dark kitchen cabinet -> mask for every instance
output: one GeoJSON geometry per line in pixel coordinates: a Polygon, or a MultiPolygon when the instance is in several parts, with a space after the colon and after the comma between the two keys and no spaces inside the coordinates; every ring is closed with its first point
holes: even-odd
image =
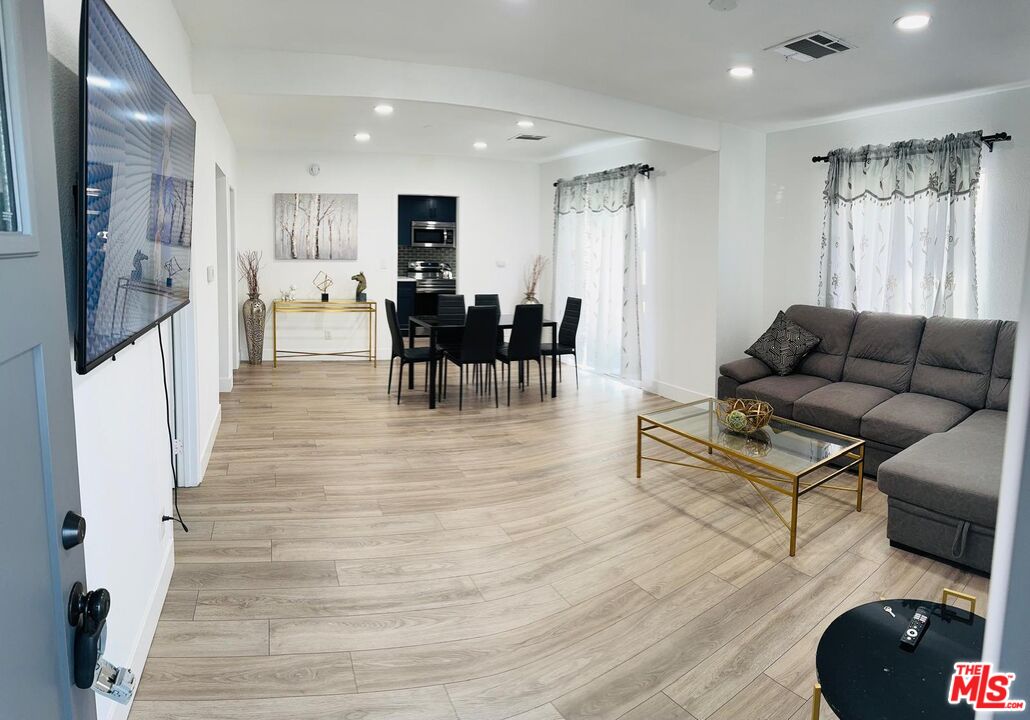
{"type": "Polygon", "coordinates": [[[398,195],[398,246],[411,246],[411,221],[419,221],[456,222],[457,210],[457,197],[443,196],[398,195]]]}
{"type": "Polygon", "coordinates": [[[429,197],[426,209],[430,214],[429,220],[444,222],[456,222],[456,204],[457,198],[453,197],[429,197]]]}

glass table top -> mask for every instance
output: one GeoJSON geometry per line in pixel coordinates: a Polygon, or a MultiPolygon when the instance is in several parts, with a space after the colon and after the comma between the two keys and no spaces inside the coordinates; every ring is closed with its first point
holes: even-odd
{"type": "Polygon", "coordinates": [[[763,428],[750,436],[730,431],[719,423],[715,408],[718,400],[707,399],[692,403],[640,414],[644,422],[662,427],[680,435],[739,457],[792,474],[802,474],[858,447],[863,442],[857,439],[775,417],[763,428]]]}

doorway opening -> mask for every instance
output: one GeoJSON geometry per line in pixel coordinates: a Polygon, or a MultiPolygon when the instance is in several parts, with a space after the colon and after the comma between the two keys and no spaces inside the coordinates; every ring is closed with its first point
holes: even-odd
{"type": "Polygon", "coordinates": [[[238,301],[237,295],[238,289],[235,260],[237,252],[236,223],[236,189],[229,185],[228,191],[229,195],[229,258],[228,264],[229,272],[229,327],[231,358],[231,367],[234,371],[240,367],[240,353],[239,314],[236,310],[238,301]]]}
{"type": "Polygon", "coordinates": [[[218,310],[219,392],[230,392],[233,387],[233,372],[238,366],[238,355],[235,325],[235,277],[234,224],[230,210],[234,200],[234,194],[228,186],[227,178],[221,168],[215,165],[216,234],[216,244],[217,252],[216,263],[218,310]]]}

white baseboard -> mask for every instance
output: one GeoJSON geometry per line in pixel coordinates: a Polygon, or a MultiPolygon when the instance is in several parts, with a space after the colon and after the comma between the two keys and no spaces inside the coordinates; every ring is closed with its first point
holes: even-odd
{"type": "Polygon", "coordinates": [[[219,377],[219,393],[228,393],[232,391],[233,387],[233,377],[229,376],[228,378],[219,377]]]}
{"type": "Polygon", "coordinates": [[[655,383],[655,392],[660,395],[675,401],[685,403],[710,398],[711,394],[692,390],[668,383],[659,381],[655,383]]]}
{"type": "MultiPolygon", "coordinates": [[[[149,600],[144,622],[134,642],[132,656],[129,666],[135,674],[137,685],[141,678],[168,590],[174,566],[174,545],[169,543],[166,549],[158,582],[149,600]]],[[[98,720],[127,720],[131,709],[131,703],[126,706],[98,696],[96,700],[97,716],[98,720]]],[[[111,657],[112,662],[118,663],[120,659],[111,657]]]]}
{"type": "Polygon", "coordinates": [[[199,473],[197,478],[198,484],[202,481],[209,463],[220,425],[222,416],[222,405],[219,403],[210,429],[208,433],[204,451],[200,459],[199,473]]]}

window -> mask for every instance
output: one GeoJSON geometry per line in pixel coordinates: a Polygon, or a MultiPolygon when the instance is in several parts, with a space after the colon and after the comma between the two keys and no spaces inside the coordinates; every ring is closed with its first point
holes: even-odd
{"type": "Polygon", "coordinates": [[[9,117],[10,115],[8,100],[6,56],[0,52],[0,232],[18,232],[20,228],[16,192],[16,186],[12,155],[9,117]]]}
{"type": "Polygon", "coordinates": [[[868,146],[855,150],[836,150],[830,153],[825,197],[819,301],[826,306],[864,310],[974,318],[978,316],[978,294],[976,274],[976,204],[980,171],[981,133],[977,132],[931,140],[912,140],[885,146],[868,146]]]}

